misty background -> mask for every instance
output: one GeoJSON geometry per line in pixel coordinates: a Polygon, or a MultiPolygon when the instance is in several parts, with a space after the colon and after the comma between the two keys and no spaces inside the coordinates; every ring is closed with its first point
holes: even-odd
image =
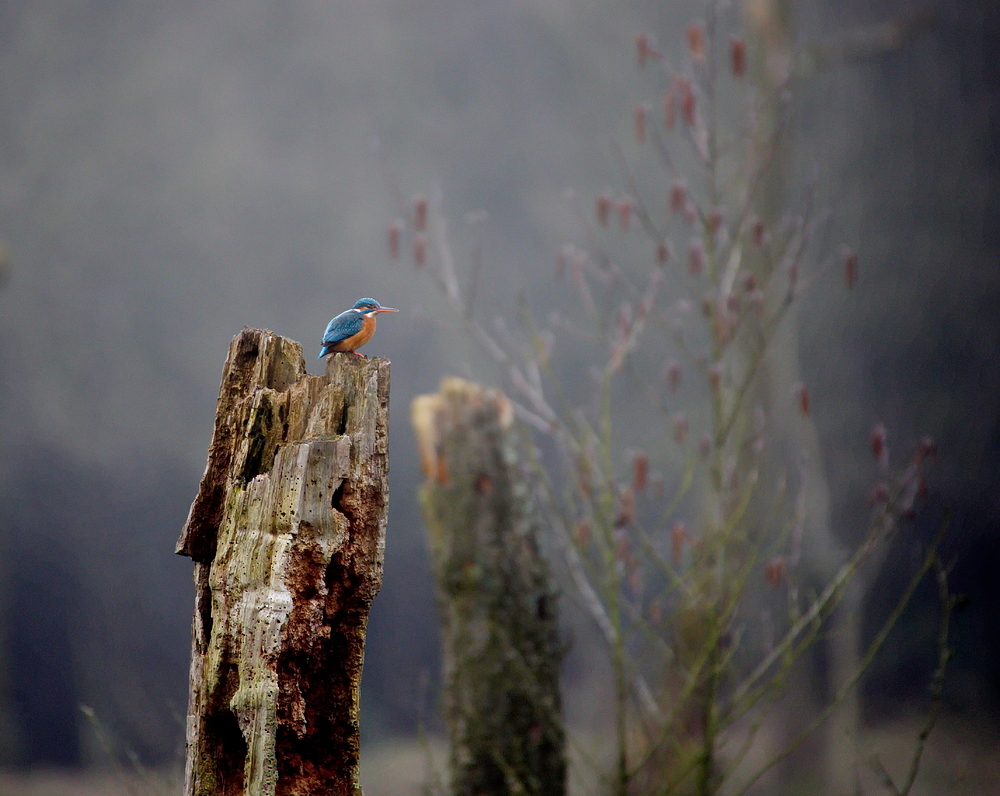
{"type": "MultiPolygon", "coordinates": [[[[79,706],[89,706],[119,755],[131,751],[150,766],[175,765],[182,753],[192,593],[191,562],[172,552],[203,469],[228,342],[243,326],[264,327],[304,343],[311,372],[325,322],[365,295],[402,311],[384,318],[366,353],[392,359],[391,496],[384,584],[370,620],[363,692],[362,736],[366,745],[415,734],[422,721],[436,727],[437,619],[415,492],[422,477],[408,418],[409,401],[454,372],[500,382],[461,339],[438,294],[408,260],[389,261],[385,229],[401,213],[398,198],[441,190],[462,264],[471,256],[466,214],[485,211],[479,316],[515,315],[519,293],[542,315],[560,245],[583,240],[573,206],[591,212],[594,191],[622,188],[611,141],[630,142],[633,107],[657,96],[634,63],[637,31],[655,33],[662,48],[679,48],[700,4],[578,0],[299,2],[220,0],[150,4],[13,0],[0,6],[0,238],[6,254],[0,298],[0,765],[26,768],[101,766],[108,755],[79,706]]],[[[885,422],[899,452],[929,433],[940,445],[926,521],[888,557],[887,577],[905,578],[923,539],[950,515],[945,557],[955,561],[951,586],[971,599],[954,623],[955,658],[944,691],[949,715],[980,730],[994,729],[1000,704],[1000,535],[1000,194],[1000,11],[994,2],[799,1],[795,13],[802,42],[834,43],[845,33],[932,7],[933,24],[900,47],[862,59],[824,64],[795,84],[792,169],[799,183],[815,177],[831,252],[846,243],[860,254],[860,282],[853,292],[816,290],[805,298],[799,343],[832,490],[834,526],[856,521],[870,483],[866,438],[874,422],[885,422]]],[[[934,661],[933,644],[891,643],[866,680],[866,718],[876,723],[920,706],[934,661]]],[[[932,584],[903,621],[934,631],[932,584]]]]}

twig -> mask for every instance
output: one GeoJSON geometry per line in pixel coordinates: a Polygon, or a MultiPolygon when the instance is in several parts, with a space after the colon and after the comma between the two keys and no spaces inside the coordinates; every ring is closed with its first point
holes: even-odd
{"type": "Polygon", "coordinates": [[[935,726],[942,707],[944,682],[947,666],[955,651],[948,646],[950,618],[960,598],[951,593],[948,586],[948,569],[944,567],[939,557],[935,554],[934,561],[939,598],[942,606],[938,629],[937,642],[938,659],[937,666],[933,674],[930,688],[931,706],[924,723],[919,731],[906,778],[902,786],[898,786],[877,755],[873,759],[873,765],[882,777],[883,785],[892,792],[894,796],[908,796],[918,776],[927,740],[935,726]]]}
{"type": "Polygon", "coordinates": [[[790,754],[830,716],[837,706],[856,684],[862,675],[868,668],[874,656],[882,646],[886,638],[908,605],[917,586],[933,565],[939,561],[937,551],[947,525],[945,522],[932,542],[928,552],[921,565],[911,579],[894,608],[871,643],[852,675],[841,687],[827,706],[814,717],[793,740],[760,767],[736,794],[740,796],[748,792],[761,776],[790,754]]]}

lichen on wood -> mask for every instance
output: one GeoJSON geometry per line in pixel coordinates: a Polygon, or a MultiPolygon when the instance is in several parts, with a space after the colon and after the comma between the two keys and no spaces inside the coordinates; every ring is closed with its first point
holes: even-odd
{"type": "Polygon", "coordinates": [[[555,591],[538,544],[538,521],[531,507],[531,491],[519,457],[511,404],[503,394],[460,379],[448,378],[437,394],[418,397],[413,403],[411,417],[420,446],[425,478],[421,494],[437,588],[442,627],[445,715],[449,731],[451,792],[457,796],[520,794],[554,796],[565,792],[566,764],[558,678],[562,651],[558,636],[555,591]]]}
{"type": "Polygon", "coordinates": [[[196,604],[193,625],[185,787],[186,796],[304,796],[308,794],[359,794],[359,692],[368,610],[381,584],[387,510],[389,362],[340,354],[329,357],[325,376],[307,375],[301,345],[264,330],[245,329],[232,342],[223,375],[207,466],[176,549],[195,560],[196,604]]]}

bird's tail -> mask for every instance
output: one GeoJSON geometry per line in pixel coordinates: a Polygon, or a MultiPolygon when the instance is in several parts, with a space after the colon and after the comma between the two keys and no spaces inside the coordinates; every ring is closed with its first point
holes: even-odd
{"type": "Polygon", "coordinates": [[[318,356],[317,359],[321,359],[329,353],[329,348],[328,346],[324,346],[318,356]]]}

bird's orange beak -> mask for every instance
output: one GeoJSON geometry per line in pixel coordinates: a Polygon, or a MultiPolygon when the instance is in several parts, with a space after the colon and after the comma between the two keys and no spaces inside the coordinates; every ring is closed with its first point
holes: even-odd
{"type": "Polygon", "coordinates": [[[400,310],[393,308],[385,307],[381,307],[376,310],[376,313],[385,312],[397,312],[400,310]]]}

